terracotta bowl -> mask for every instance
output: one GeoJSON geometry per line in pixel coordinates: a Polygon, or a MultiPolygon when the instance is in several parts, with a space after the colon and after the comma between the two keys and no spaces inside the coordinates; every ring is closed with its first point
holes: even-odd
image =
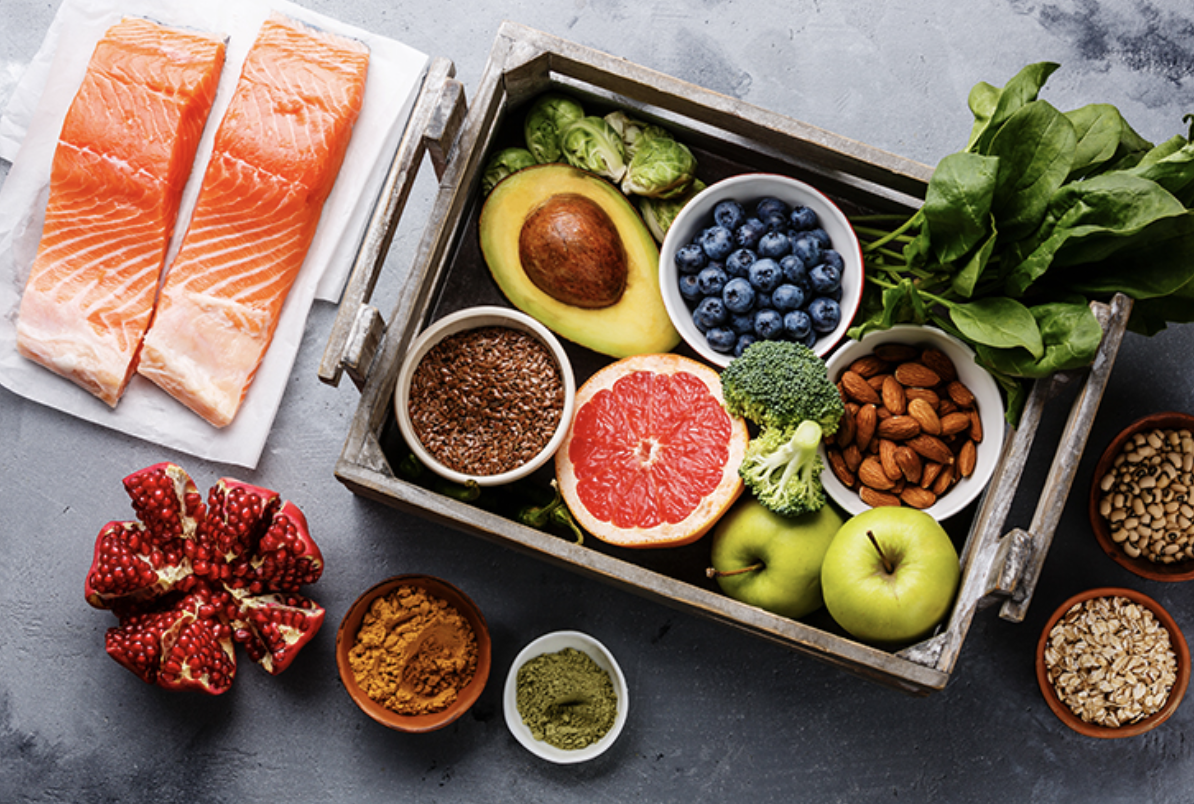
{"type": "Polygon", "coordinates": [[[1156,429],[1194,429],[1194,415],[1177,412],[1159,412],[1144,417],[1132,423],[1118,434],[1107,447],[1098,462],[1094,471],[1089,498],[1089,519],[1097,541],[1107,555],[1134,574],[1151,580],[1172,582],[1194,579],[1194,559],[1168,564],[1155,562],[1143,556],[1133,558],[1125,553],[1122,546],[1112,539],[1109,523],[1099,512],[1099,504],[1102,492],[1099,484],[1125,445],[1136,433],[1156,429]]]}
{"type": "Polygon", "coordinates": [[[336,660],[341,680],[349,695],[359,708],[380,724],[399,731],[417,733],[437,730],[455,721],[475,703],[485,687],[491,667],[491,640],[485,619],[472,600],[451,584],[430,575],[397,575],[375,585],[361,595],[347,611],[338,629],[336,640],[336,660]],[[468,621],[476,637],[478,654],[475,675],[452,704],[439,712],[422,715],[401,715],[385,707],[368,697],[358,684],[349,664],[348,657],[363,618],[374,600],[389,594],[402,585],[412,585],[448,602],[468,621]]]}
{"type": "Polygon", "coordinates": [[[1181,630],[1166,609],[1145,594],[1127,588],[1101,587],[1080,593],[1065,601],[1051,616],[1041,633],[1036,652],[1036,673],[1039,686],[1046,703],[1058,718],[1074,731],[1087,736],[1106,739],[1135,736],[1154,729],[1170,717],[1180,704],[1189,684],[1191,664],[1188,646],[1181,630]],[[1045,660],[1045,651],[1051,630],[1072,606],[1091,598],[1121,596],[1148,608],[1168,631],[1177,662],[1176,679],[1165,705],[1155,713],[1139,721],[1116,728],[1101,726],[1086,722],[1073,713],[1061,700],[1047,675],[1045,660]]]}

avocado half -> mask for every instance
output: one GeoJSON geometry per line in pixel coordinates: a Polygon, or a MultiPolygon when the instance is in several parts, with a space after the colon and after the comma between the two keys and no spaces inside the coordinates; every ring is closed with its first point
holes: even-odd
{"type": "Polygon", "coordinates": [[[503,179],[486,198],[479,219],[480,247],[490,272],[509,302],[563,337],[600,353],[619,358],[637,354],[668,352],[677,346],[681,338],[670,320],[659,289],[658,246],[631,203],[618,188],[597,175],[564,164],[552,163],[527,167],[503,179]]]}

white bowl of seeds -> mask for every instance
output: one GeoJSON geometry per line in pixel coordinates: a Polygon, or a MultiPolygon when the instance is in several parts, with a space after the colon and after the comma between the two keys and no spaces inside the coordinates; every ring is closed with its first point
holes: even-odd
{"type": "Polygon", "coordinates": [[[455,483],[495,486],[509,483],[531,474],[551,459],[566,435],[574,410],[575,378],[567,355],[558,339],[538,321],[519,311],[497,306],[479,306],[460,310],[437,320],[415,338],[400,369],[393,401],[397,425],[414,456],[431,471],[455,483]]]}

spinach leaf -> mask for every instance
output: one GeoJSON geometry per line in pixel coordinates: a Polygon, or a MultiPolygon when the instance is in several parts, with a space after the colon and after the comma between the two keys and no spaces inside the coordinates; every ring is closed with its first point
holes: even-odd
{"type": "Polygon", "coordinates": [[[1071,177],[1080,176],[1113,158],[1119,148],[1124,124],[1124,120],[1117,108],[1109,104],[1090,104],[1065,114],[1074,126],[1077,137],[1070,173],[1071,177]]]}
{"type": "Polygon", "coordinates": [[[1182,137],[1176,137],[1158,146],[1145,155],[1137,166],[1128,171],[1133,175],[1154,181],[1177,198],[1186,206],[1194,206],[1194,143],[1188,142],[1182,137]]]}
{"type": "Polygon", "coordinates": [[[1007,120],[1024,105],[1035,100],[1048,78],[1061,65],[1050,62],[1040,62],[1025,66],[1000,90],[985,84],[975,85],[970,94],[969,101],[975,120],[968,145],[965,150],[985,154],[994,136],[1007,120]]]}
{"type": "Polygon", "coordinates": [[[1037,100],[1026,104],[1011,116],[991,141],[990,153],[999,157],[999,175],[991,208],[1002,236],[1008,240],[1016,240],[1029,235],[1038,227],[1052,197],[1068,176],[1077,139],[1074,127],[1067,117],[1046,101],[1037,100]]]}
{"type": "Polygon", "coordinates": [[[1067,287],[1077,292],[1101,295],[1123,292],[1138,301],[1166,296],[1186,287],[1194,275],[1194,211],[1184,211],[1180,214],[1157,219],[1140,229],[1129,243],[1097,262],[1092,259],[1094,255],[1085,253],[1067,254],[1067,262],[1071,263],[1064,272],[1058,271],[1058,281],[1064,281],[1067,287]]]}
{"type": "Polygon", "coordinates": [[[881,296],[882,304],[878,309],[872,309],[868,317],[848,330],[848,337],[858,341],[871,332],[889,329],[896,324],[903,323],[924,324],[929,318],[929,313],[923,300],[911,279],[903,279],[897,284],[884,290],[881,296]]]}
{"type": "Polygon", "coordinates": [[[1076,301],[1043,303],[1030,309],[1030,313],[1038,325],[1044,347],[1042,354],[1036,357],[1024,348],[995,348],[981,343],[976,346],[976,352],[982,361],[997,371],[1015,377],[1038,378],[1047,376],[1055,372],[1087,366],[1094,360],[1104,331],[1087,303],[1076,301]]]}
{"type": "Polygon", "coordinates": [[[1044,357],[1044,346],[1037,322],[1028,308],[1017,300],[998,296],[990,296],[962,304],[952,304],[949,309],[950,318],[967,339],[975,343],[1001,348],[1023,348],[1035,358],[1044,357]]]}
{"type": "Polygon", "coordinates": [[[990,234],[985,242],[976,250],[953,278],[951,282],[951,288],[963,298],[971,298],[978,282],[987,268],[998,241],[998,233],[992,219],[990,226],[990,234]]]}
{"type": "Polygon", "coordinates": [[[943,158],[935,170],[928,185],[923,208],[925,223],[935,256],[941,263],[948,263],[963,257],[988,235],[990,224],[990,211],[999,164],[999,158],[961,152],[943,158]]]}
{"type": "Polygon", "coordinates": [[[1131,330],[1149,336],[1165,329],[1168,323],[1194,323],[1194,277],[1169,295],[1139,300],[1134,303],[1128,325],[1131,330]]]}

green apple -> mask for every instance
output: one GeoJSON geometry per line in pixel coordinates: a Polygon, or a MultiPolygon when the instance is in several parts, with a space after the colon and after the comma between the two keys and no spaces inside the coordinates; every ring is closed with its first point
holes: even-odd
{"type": "Polygon", "coordinates": [[[767,509],[751,496],[744,496],[719,522],[713,534],[710,577],[716,577],[722,590],[730,597],[786,617],[799,618],[822,606],[821,583],[821,564],[827,550],[843,521],[841,515],[828,503],[818,511],[791,518],[782,516],[767,509]]]}
{"type": "Polygon", "coordinates": [[[927,636],[949,611],[960,580],[959,556],[948,534],[933,517],[920,510],[904,507],[877,507],[851,517],[837,533],[824,558],[821,579],[826,608],[835,621],[853,636],[865,642],[885,644],[909,643],[927,636]]]}

